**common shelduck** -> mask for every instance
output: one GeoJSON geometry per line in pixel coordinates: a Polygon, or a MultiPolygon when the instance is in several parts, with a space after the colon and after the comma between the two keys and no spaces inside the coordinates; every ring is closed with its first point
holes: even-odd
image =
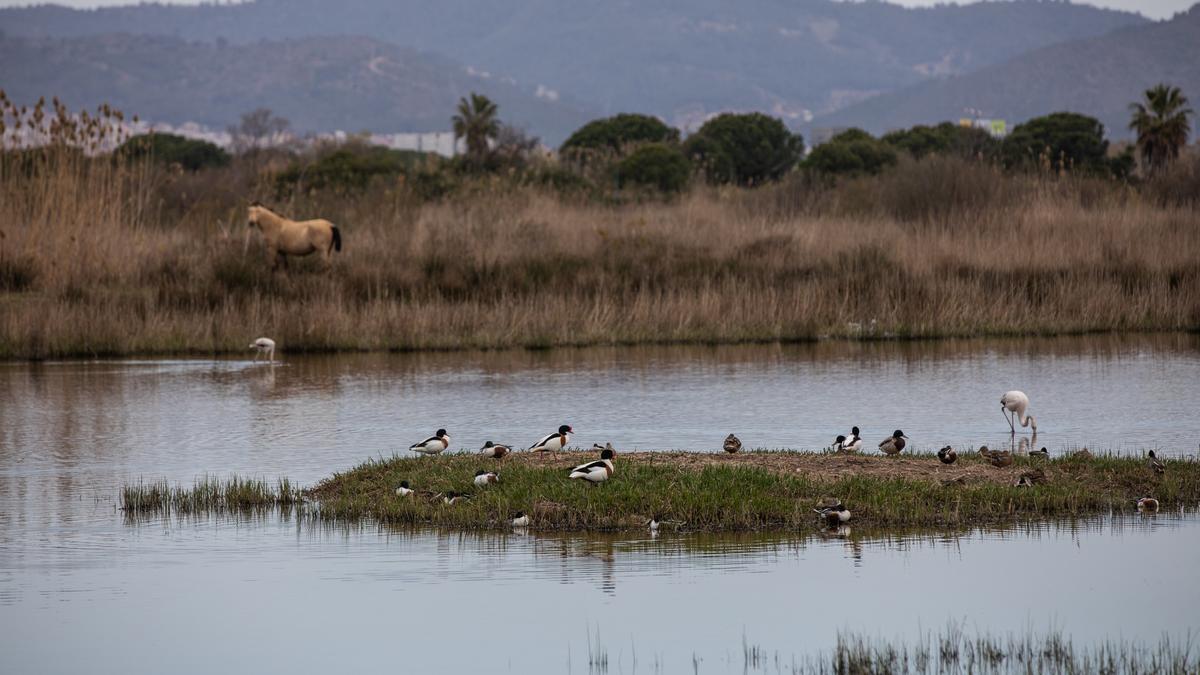
{"type": "Polygon", "coordinates": [[[490,484],[497,484],[500,480],[498,473],[481,469],[476,472],[473,482],[476,487],[483,488],[490,484]]]}
{"type": "Polygon", "coordinates": [[[901,430],[898,429],[894,431],[893,435],[879,443],[879,448],[885,455],[894,456],[900,453],[906,445],[907,438],[901,430]]]}
{"type": "Polygon", "coordinates": [[[481,449],[480,452],[483,456],[498,459],[500,459],[511,452],[511,447],[505,445],[497,444],[489,440],[484,445],[481,449]]]}
{"type": "Polygon", "coordinates": [[[727,436],[724,442],[723,447],[724,451],[731,454],[739,452],[742,448],[742,442],[732,433],[727,436]]]}
{"type": "Polygon", "coordinates": [[[568,445],[573,430],[571,426],[563,424],[559,427],[557,431],[544,437],[528,448],[530,451],[539,452],[549,452],[554,453],[564,448],[568,445]]]}
{"type": "Polygon", "coordinates": [[[1157,511],[1159,508],[1159,502],[1157,499],[1149,497],[1142,497],[1137,502],[1137,510],[1146,512],[1157,511]]]}
{"type": "Polygon", "coordinates": [[[602,459],[577,466],[569,474],[569,479],[582,479],[594,484],[608,480],[614,472],[613,459],[615,455],[613,450],[607,448],[600,454],[602,459]]]}
{"type": "Polygon", "coordinates": [[[651,533],[657,533],[659,529],[661,522],[661,518],[655,514],[647,523],[647,527],[651,533]]]}
{"type": "Polygon", "coordinates": [[[510,521],[510,525],[515,528],[520,528],[527,527],[530,523],[529,517],[523,511],[518,511],[510,521]]]}
{"type": "Polygon", "coordinates": [[[471,495],[452,491],[443,493],[443,502],[448,505],[452,505],[469,499],[471,495]]]}
{"type": "Polygon", "coordinates": [[[863,443],[860,433],[859,427],[853,426],[850,434],[844,441],[841,449],[845,451],[853,453],[861,450],[863,443]]]}
{"type": "Polygon", "coordinates": [[[415,492],[409,486],[409,482],[406,480],[400,482],[399,486],[395,490],[395,495],[402,497],[406,497],[410,496],[415,492]]]}
{"type": "Polygon", "coordinates": [[[411,446],[409,450],[423,454],[432,455],[439,454],[448,448],[450,439],[445,429],[438,429],[435,435],[411,446]]]}

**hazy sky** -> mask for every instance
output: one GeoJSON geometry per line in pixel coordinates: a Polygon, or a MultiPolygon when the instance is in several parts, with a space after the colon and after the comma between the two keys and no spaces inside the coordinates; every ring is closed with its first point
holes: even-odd
{"type": "MultiPolygon", "coordinates": [[[[1187,9],[1198,0],[1072,0],[1078,4],[1092,4],[1097,6],[1141,12],[1145,15],[1157,19],[1168,18],[1175,13],[1187,9]]],[[[54,0],[52,4],[58,4],[75,7],[89,7],[134,4],[128,0],[54,0]]],[[[942,4],[945,0],[889,0],[895,3],[910,6],[926,6],[942,4]]],[[[0,6],[12,6],[43,3],[26,0],[0,0],[0,6]]],[[[164,3],[197,4],[198,0],[157,0],[164,3]]]]}

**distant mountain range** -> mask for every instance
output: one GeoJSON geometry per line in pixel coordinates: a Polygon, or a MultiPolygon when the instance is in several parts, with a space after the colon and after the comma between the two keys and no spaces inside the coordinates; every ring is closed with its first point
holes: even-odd
{"type": "Polygon", "coordinates": [[[814,126],[856,126],[878,133],[889,129],[961,117],[965,107],[979,109],[985,116],[1017,121],[1059,110],[1079,112],[1099,118],[1111,138],[1128,138],[1129,105],[1140,98],[1144,90],[1162,81],[1181,87],[1196,108],[1200,109],[1200,4],[1166,22],[1124,28],[1100,37],[1077,40],[1037,49],[1000,64],[989,66],[965,75],[942,78],[876,97],[818,119],[814,126]]]}
{"type": "Polygon", "coordinates": [[[289,119],[298,131],[326,131],[423,132],[448,130],[457,99],[473,91],[485,92],[499,103],[503,120],[546,135],[554,142],[595,116],[546,92],[539,93],[500,80],[471,74],[455,63],[364,37],[299,38],[282,42],[264,41],[247,44],[188,42],[176,37],[113,34],[73,38],[0,38],[0,84],[15,101],[32,102],[40,96],[57,96],[73,108],[92,107],[106,101],[147,120],[177,124],[192,121],[221,130],[251,108],[266,107],[289,119]]]}
{"type": "Polygon", "coordinates": [[[1149,24],[1142,16],[1061,2],[987,2],[909,10],[887,3],[822,0],[647,0],[636,2],[561,0],[260,0],[250,3],[189,6],[144,5],[84,11],[46,7],[0,9],[0,27],[4,34],[0,85],[23,94],[57,94],[71,101],[103,97],[147,117],[165,115],[222,125],[256,104],[268,105],[307,127],[392,130],[406,124],[445,129],[453,98],[472,88],[497,92],[502,114],[555,141],[578,115],[636,111],[657,114],[678,125],[695,128],[706,116],[721,110],[764,110],[797,125],[876,95],[939,78],[976,71],[1050,45],[1149,24]],[[377,57],[386,65],[380,73],[368,66],[377,57]],[[363,35],[374,39],[318,37],[330,35],[363,35]]]}

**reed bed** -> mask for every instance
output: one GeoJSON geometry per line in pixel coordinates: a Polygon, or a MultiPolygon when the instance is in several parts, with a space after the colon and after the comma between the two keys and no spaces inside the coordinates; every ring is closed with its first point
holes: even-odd
{"type": "Polygon", "coordinates": [[[124,486],[121,493],[121,508],[128,515],[150,514],[159,515],[187,515],[236,511],[251,511],[293,506],[301,502],[301,491],[286,478],[279,479],[273,484],[261,479],[234,476],[227,479],[206,476],[196,481],[190,488],[163,480],[148,483],[140,482],[124,486]]]}
{"type": "Polygon", "coordinates": [[[294,505],[304,496],[314,501],[310,515],[323,520],[466,530],[506,529],[516,511],[530,514],[533,529],[573,531],[638,530],[654,515],[666,522],[664,528],[691,531],[814,530],[818,524],[812,509],[822,498],[835,497],[844,501],[853,513],[852,525],[871,528],[956,527],[1085,516],[1115,511],[1132,512],[1139,497],[1156,496],[1165,510],[1200,504],[1200,462],[1168,459],[1166,475],[1156,476],[1141,459],[1124,457],[1068,458],[1049,460],[1020,458],[1012,469],[999,470],[965,457],[958,468],[941,472],[935,455],[906,457],[907,467],[885,457],[859,457],[869,461],[850,476],[833,466],[842,456],[795,452],[759,452],[737,456],[753,461],[723,462],[724,457],[697,453],[619,455],[615,478],[597,486],[565,478],[570,466],[595,458],[591,453],[566,453],[560,457],[517,455],[500,464],[471,454],[373,459],[300,492],[284,480],[275,488],[261,481],[200,481],[191,490],[159,483],[126,487],[121,501],[128,511],[193,513],[197,511],[294,505]],[[501,483],[481,490],[471,486],[476,469],[499,467],[501,483]],[[1046,482],[1032,487],[1014,487],[1013,477],[1033,467],[1045,472],[1046,482]],[[451,491],[471,495],[467,501],[448,506],[441,497],[451,491]],[[400,481],[407,481],[419,493],[403,498],[393,493],[400,481]]]}
{"type": "Polygon", "coordinates": [[[247,227],[245,205],[253,198],[269,200],[270,169],[245,165],[183,174],[143,162],[119,162],[52,147],[19,155],[0,153],[0,358],[239,352],[259,334],[276,338],[283,353],[317,350],[394,350],[576,346],[601,344],[741,342],[1190,330],[1200,327],[1200,212],[1193,202],[1165,200],[1122,183],[1075,176],[1007,174],[986,165],[942,158],[913,162],[881,176],[826,183],[800,175],[756,190],[696,186],[670,200],[568,195],[503,176],[473,178],[439,201],[422,198],[402,180],[374,183],[363,193],[306,192],[274,205],[287,216],[330,218],[342,228],[346,245],[327,274],[311,259],[282,272],[269,272],[258,235],[247,227]]]}

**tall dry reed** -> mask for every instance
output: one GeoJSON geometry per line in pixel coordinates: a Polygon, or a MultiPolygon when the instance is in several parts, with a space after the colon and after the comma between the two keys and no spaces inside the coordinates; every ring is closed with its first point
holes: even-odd
{"type": "Polygon", "coordinates": [[[906,163],[888,174],[832,184],[802,175],[756,190],[697,187],[673,201],[599,202],[564,196],[495,176],[476,179],[442,202],[423,202],[400,180],[378,183],[358,197],[308,193],[276,206],[289,217],[327,217],[342,228],[346,246],[327,275],[311,260],[282,273],[269,272],[258,235],[247,227],[244,207],[270,180],[243,166],[189,174],[62,150],[19,161],[9,152],[0,161],[0,358],[40,358],[52,356],[240,350],[257,335],[274,336],[283,350],[396,349],[578,345],[603,343],[797,340],[824,337],[912,337],[1190,329],[1200,326],[1200,215],[1193,203],[1165,200],[1115,182],[1055,175],[1008,175],[983,165],[942,157],[906,163]]]}

